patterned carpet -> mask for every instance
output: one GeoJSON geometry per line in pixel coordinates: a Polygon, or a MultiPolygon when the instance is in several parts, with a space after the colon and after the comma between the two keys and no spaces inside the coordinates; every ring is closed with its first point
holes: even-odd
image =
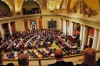
{"type": "Polygon", "coordinates": [[[59,45],[58,47],[57,44],[55,42],[54,40],[51,46],[57,48],[55,49],[60,49],[59,45]]]}

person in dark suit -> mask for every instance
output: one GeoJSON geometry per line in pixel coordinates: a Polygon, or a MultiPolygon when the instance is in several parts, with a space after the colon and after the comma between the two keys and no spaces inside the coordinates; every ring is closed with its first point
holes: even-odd
{"type": "Polygon", "coordinates": [[[73,63],[74,62],[68,61],[70,62],[65,62],[63,59],[63,51],[60,49],[56,49],[55,51],[55,55],[56,63],[46,65],[49,66],[74,66],[73,63]]]}
{"type": "Polygon", "coordinates": [[[14,64],[13,63],[9,63],[5,66],[14,66],[14,64]]]}
{"type": "Polygon", "coordinates": [[[18,62],[19,66],[29,66],[29,55],[27,54],[20,54],[18,57],[18,62]]]}
{"type": "Polygon", "coordinates": [[[99,64],[100,66],[100,59],[99,57],[97,61],[99,64]]]}

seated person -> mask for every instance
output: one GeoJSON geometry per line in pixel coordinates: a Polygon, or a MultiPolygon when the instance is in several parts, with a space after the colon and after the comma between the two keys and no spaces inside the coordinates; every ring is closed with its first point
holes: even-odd
{"type": "Polygon", "coordinates": [[[18,62],[19,66],[29,66],[29,55],[27,54],[20,54],[18,57],[18,62]]]}
{"type": "Polygon", "coordinates": [[[72,62],[65,62],[63,59],[63,51],[61,49],[57,49],[56,51],[55,49],[55,55],[56,63],[50,64],[47,65],[49,66],[74,66],[72,62]]]}
{"type": "Polygon", "coordinates": [[[99,57],[97,62],[100,64],[100,59],[99,57]]]}
{"type": "Polygon", "coordinates": [[[14,64],[13,63],[9,63],[5,66],[14,66],[14,64]]]}
{"type": "Polygon", "coordinates": [[[1,66],[3,62],[2,58],[1,51],[0,52],[0,64],[1,66]]]}
{"type": "Polygon", "coordinates": [[[81,64],[77,64],[77,66],[100,66],[96,61],[96,54],[94,49],[92,48],[86,48],[84,51],[83,63],[81,64]]]}

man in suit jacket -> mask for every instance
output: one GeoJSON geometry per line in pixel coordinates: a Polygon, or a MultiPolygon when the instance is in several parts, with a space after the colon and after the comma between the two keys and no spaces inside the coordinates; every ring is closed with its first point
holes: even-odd
{"type": "Polygon", "coordinates": [[[99,63],[100,66],[100,59],[99,57],[97,62],[99,63]]]}
{"type": "Polygon", "coordinates": [[[29,55],[27,54],[20,54],[18,57],[18,62],[19,66],[29,66],[29,55]]]}
{"type": "Polygon", "coordinates": [[[63,51],[61,49],[57,49],[56,51],[55,49],[55,55],[56,63],[50,64],[47,65],[49,66],[74,66],[73,63],[74,62],[65,62],[63,59],[63,51]]]}

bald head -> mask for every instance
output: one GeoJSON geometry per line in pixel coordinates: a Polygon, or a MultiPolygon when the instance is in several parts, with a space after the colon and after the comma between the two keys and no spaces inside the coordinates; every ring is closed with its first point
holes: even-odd
{"type": "Polygon", "coordinates": [[[57,49],[56,51],[55,49],[55,58],[58,59],[62,58],[63,57],[63,53],[61,49],[57,49]]]}

